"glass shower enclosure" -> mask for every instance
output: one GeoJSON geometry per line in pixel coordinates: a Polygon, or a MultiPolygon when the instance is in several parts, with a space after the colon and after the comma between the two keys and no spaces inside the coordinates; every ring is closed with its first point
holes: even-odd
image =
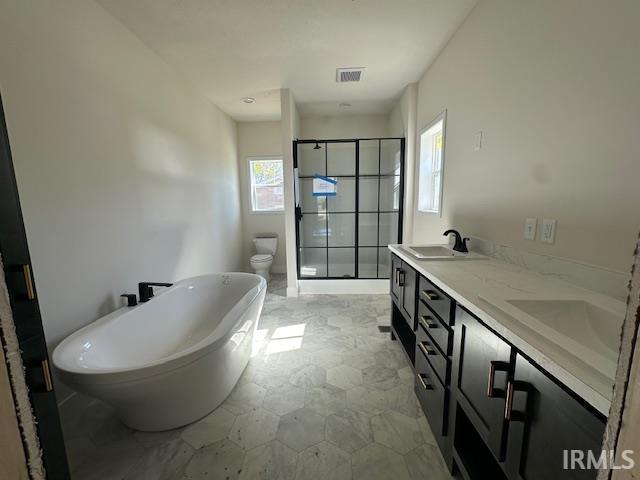
{"type": "Polygon", "coordinates": [[[376,138],[371,139],[319,140],[299,140],[294,142],[294,164],[296,220],[297,271],[299,279],[389,279],[390,257],[387,245],[401,242],[405,142],[403,138],[376,138]]]}

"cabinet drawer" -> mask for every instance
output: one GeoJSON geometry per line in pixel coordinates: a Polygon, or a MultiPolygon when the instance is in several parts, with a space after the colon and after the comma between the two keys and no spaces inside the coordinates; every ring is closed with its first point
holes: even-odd
{"type": "Polygon", "coordinates": [[[453,316],[452,313],[452,301],[445,293],[424,277],[420,277],[419,288],[419,299],[423,302],[445,322],[446,324],[451,325],[453,316]]]}
{"type": "Polygon", "coordinates": [[[421,329],[427,333],[439,347],[445,355],[451,355],[453,332],[449,327],[423,303],[419,301],[418,310],[418,322],[419,330],[421,329]]]}
{"type": "Polygon", "coordinates": [[[446,386],[450,381],[450,363],[449,358],[443,355],[435,345],[435,343],[421,327],[416,332],[416,357],[421,356],[427,360],[442,384],[446,386]]]}
{"type": "Polygon", "coordinates": [[[442,435],[446,435],[446,429],[447,423],[444,419],[448,417],[449,390],[440,383],[430,365],[422,354],[416,357],[416,374],[415,391],[427,419],[433,431],[437,436],[442,435]]]}

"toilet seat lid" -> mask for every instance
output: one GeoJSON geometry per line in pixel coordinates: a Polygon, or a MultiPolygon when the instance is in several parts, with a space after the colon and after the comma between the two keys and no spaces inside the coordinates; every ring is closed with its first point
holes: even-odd
{"type": "Polygon", "coordinates": [[[273,259],[273,256],[269,254],[256,254],[251,257],[251,261],[254,262],[265,262],[269,261],[273,259]]]}

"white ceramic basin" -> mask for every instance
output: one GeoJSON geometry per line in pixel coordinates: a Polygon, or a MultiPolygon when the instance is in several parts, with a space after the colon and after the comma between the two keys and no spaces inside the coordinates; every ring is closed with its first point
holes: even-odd
{"type": "Polygon", "coordinates": [[[519,298],[501,299],[482,297],[481,298],[575,356],[586,362],[591,366],[611,379],[615,377],[622,323],[624,318],[624,303],[612,300],[607,305],[601,304],[597,305],[586,298],[519,298]]]}
{"type": "Polygon", "coordinates": [[[465,253],[458,252],[454,250],[447,245],[402,245],[402,248],[415,258],[427,260],[450,260],[473,259],[481,259],[487,257],[473,252],[465,253]]]}

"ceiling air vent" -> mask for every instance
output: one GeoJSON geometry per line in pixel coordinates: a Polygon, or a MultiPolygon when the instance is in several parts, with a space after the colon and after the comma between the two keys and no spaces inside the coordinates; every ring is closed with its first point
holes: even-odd
{"type": "Polygon", "coordinates": [[[361,81],[364,70],[364,67],[357,67],[353,68],[338,68],[336,71],[336,82],[340,83],[353,82],[357,82],[361,81]]]}

